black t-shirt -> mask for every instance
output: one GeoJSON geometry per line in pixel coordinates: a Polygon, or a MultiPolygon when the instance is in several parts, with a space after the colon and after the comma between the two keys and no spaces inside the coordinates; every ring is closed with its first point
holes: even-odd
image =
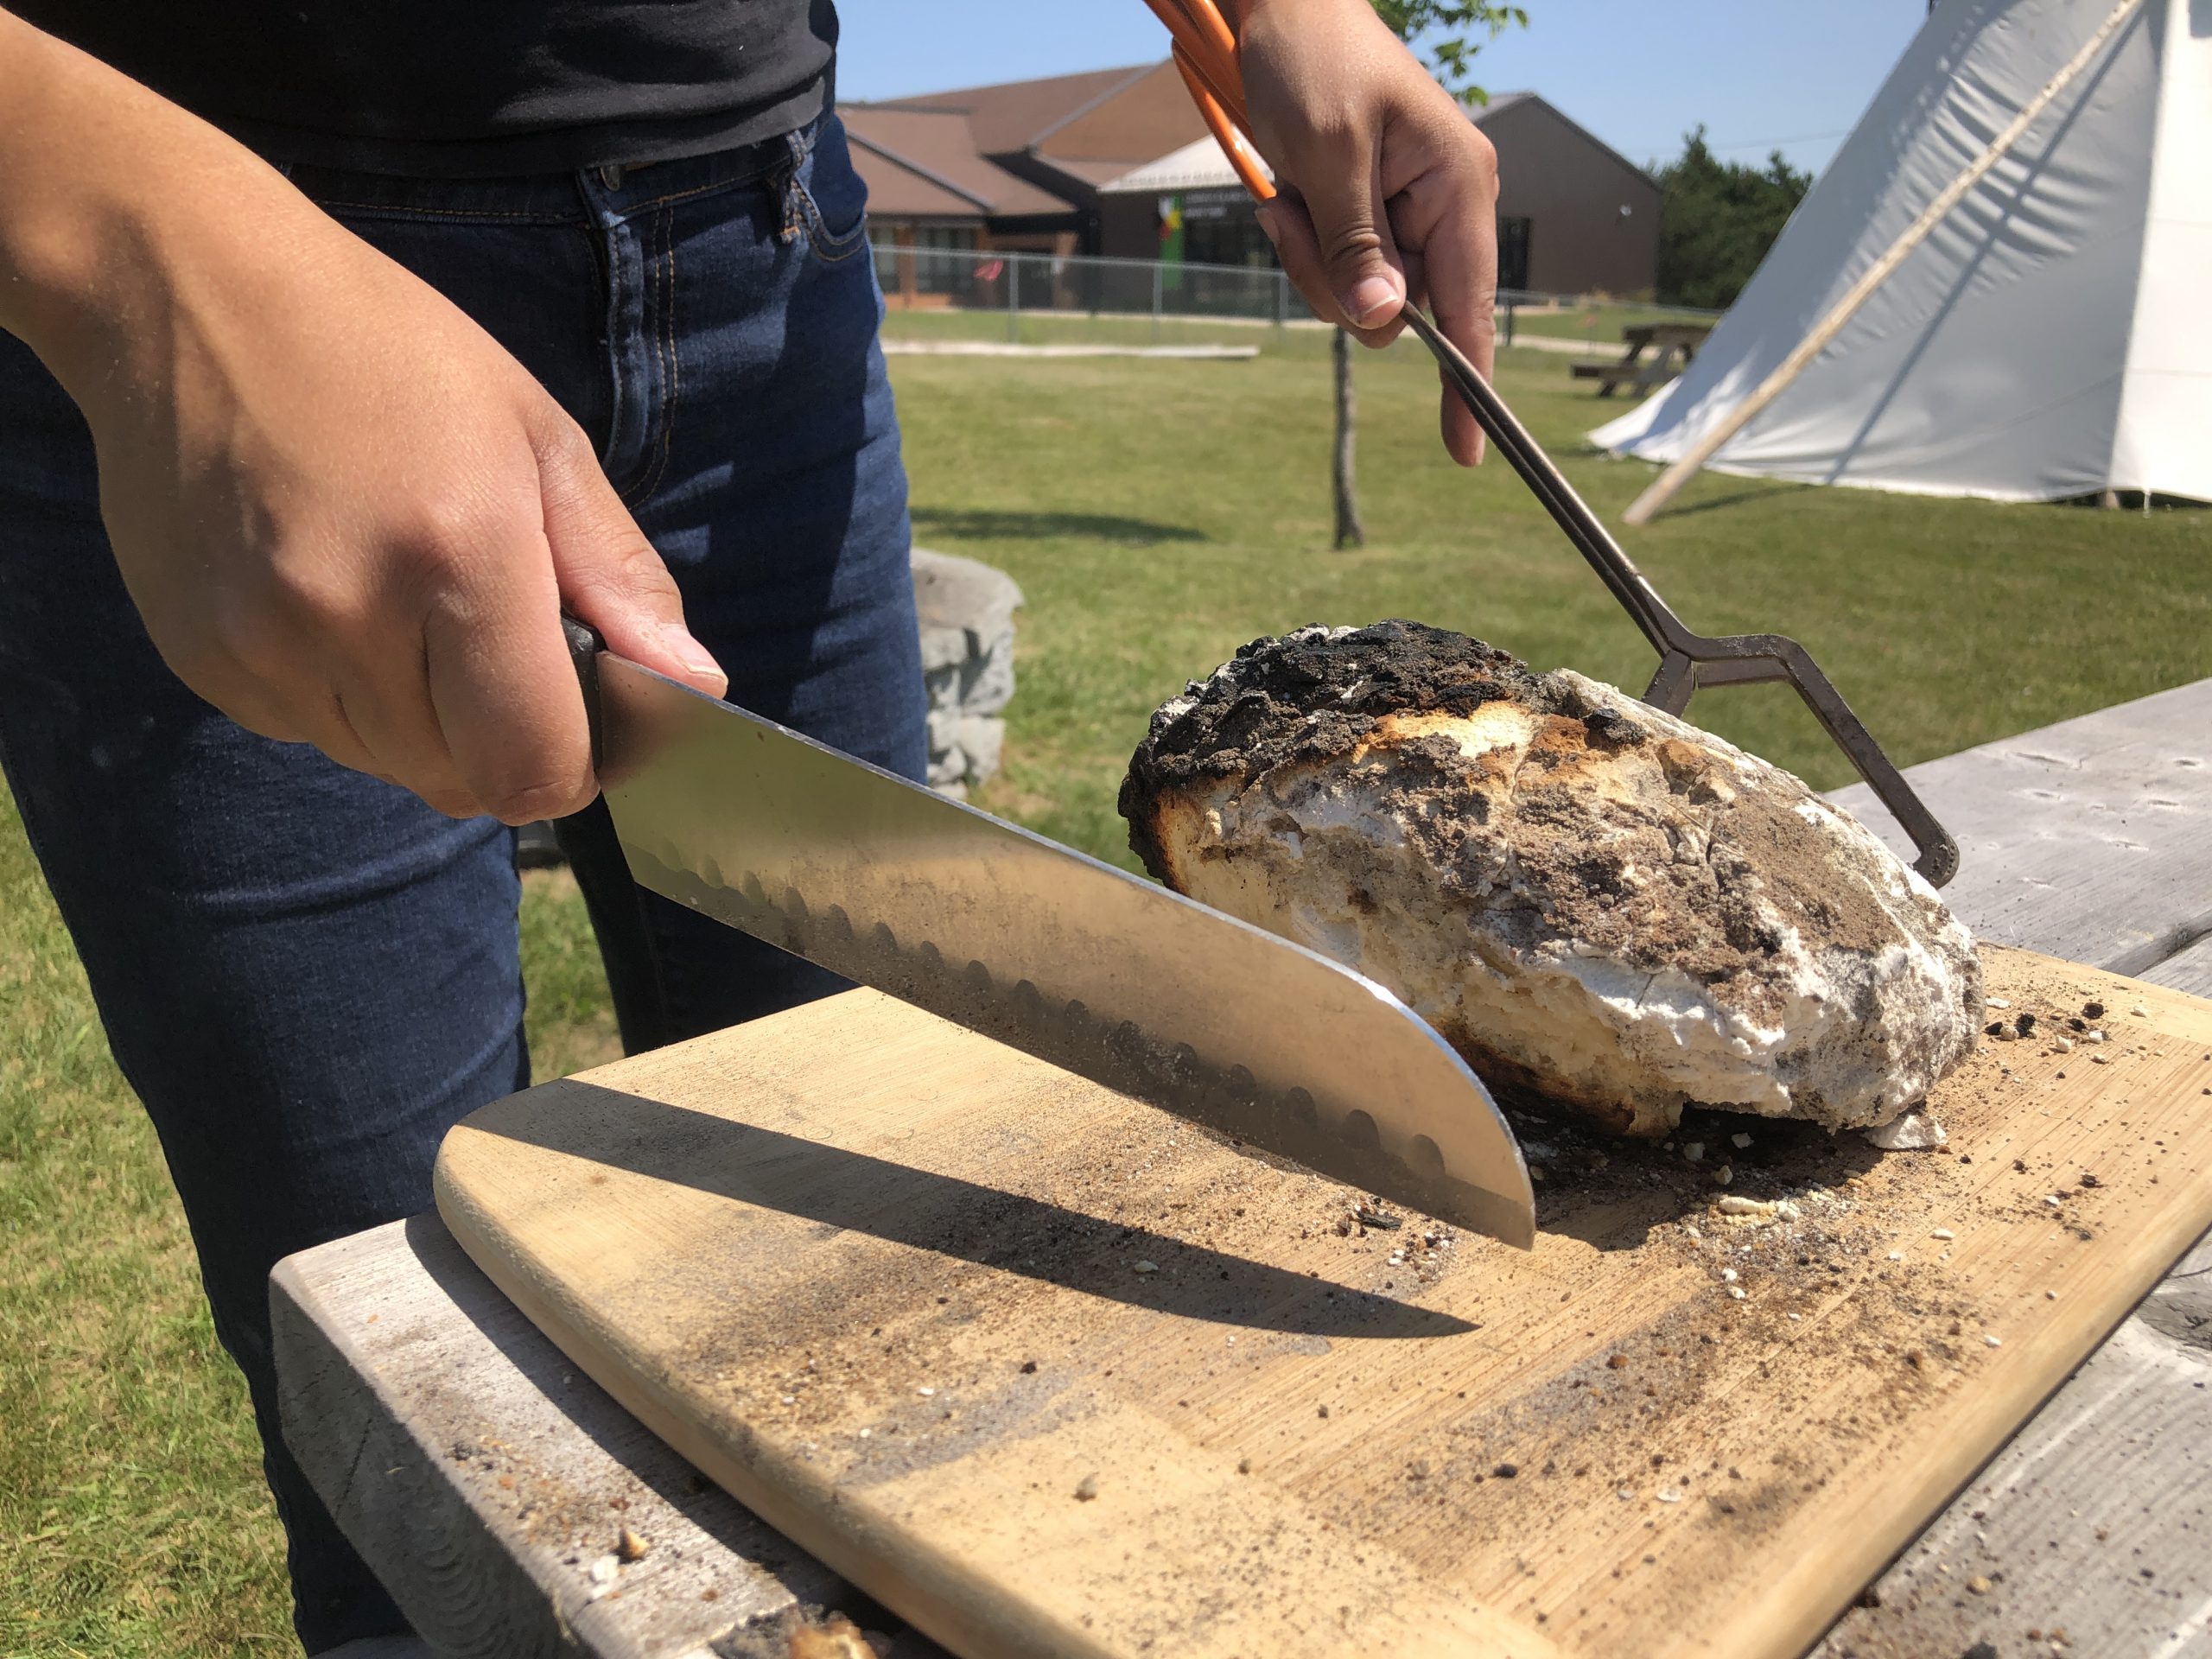
{"type": "Polygon", "coordinates": [[[804,126],[829,101],[837,26],[832,0],[9,0],[16,15],[77,45],[270,155],[301,162],[438,176],[495,175],[667,159],[734,147],[804,126]]]}

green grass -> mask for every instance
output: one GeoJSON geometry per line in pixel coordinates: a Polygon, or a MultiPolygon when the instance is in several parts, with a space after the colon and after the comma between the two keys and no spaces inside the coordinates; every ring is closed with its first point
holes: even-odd
{"type": "Polygon", "coordinates": [[[1717,321],[1715,315],[1641,302],[1609,302],[1565,307],[1557,310],[1518,308],[1515,317],[1516,332],[1620,345],[1624,327],[1646,323],[1676,321],[1708,324],[1717,321]]]}
{"type": "MultiPolygon", "coordinates": [[[[283,1573],[283,1537],[264,1485],[244,1382],[214,1340],[184,1224],[151,1130],[111,1059],[81,969],[34,863],[12,803],[0,796],[0,1656],[171,1656],[296,1653],[283,1573]]],[[[573,882],[564,874],[531,877],[524,912],[524,962],[533,995],[529,1025],[542,1076],[600,1062],[615,1053],[604,982],[573,882]]]]}
{"type": "MultiPolygon", "coordinates": [[[[1027,589],[1007,771],[985,803],[1088,850],[1127,861],[1113,800],[1122,766],[1155,703],[1254,636],[1301,623],[1408,616],[1473,632],[1543,665],[1567,664],[1635,687],[1651,666],[1640,639],[1502,463],[1460,474],[1437,450],[1433,372],[1409,346],[1359,361],[1362,499],[1370,543],[1356,554],[1328,550],[1326,334],[1224,327],[1215,336],[1262,345],[1254,362],[896,359],[920,540],[1004,566],[1027,589]]],[[[0,1656],[245,1655],[289,1650],[278,1535],[259,1478],[242,1386],[212,1339],[181,1221],[151,1135],[106,1053],[82,976],[10,809],[0,813],[0,1656]]],[[[1628,546],[1694,626],[1789,631],[1808,642],[1894,756],[1907,763],[2212,673],[2212,513],[2133,514],[1897,498],[1707,478],[1628,546]]],[[[524,905],[524,957],[541,1076],[605,1058],[613,1046],[603,984],[572,884],[533,877],[524,905]]],[[[1602,514],[1615,520],[1649,471],[1573,452],[1580,433],[1611,408],[1571,389],[1562,359],[1522,352],[1503,364],[1502,388],[1602,514]]],[[[1696,717],[1826,785],[1843,780],[1844,765],[1785,692],[1710,693],[1696,717]]]]}
{"type": "Polygon", "coordinates": [[[1329,331],[1307,320],[1281,329],[1264,321],[1234,317],[1162,317],[1156,321],[1147,315],[1027,311],[1012,319],[1003,311],[963,309],[888,311],[883,334],[891,340],[1013,342],[1026,345],[1080,344],[1128,346],[1217,344],[1253,346],[1271,345],[1274,351],[1325,355],[1329,331]]]}
{"type": "MultiPolygon", "coordinates": [[[[919,341],[967,340],[1037,345],[1078,343],[1147,346],[1197,343],[1259,346],[1278,355],[1325,356],[1330,331],[1300,313],[1300,321],[1281,329],[1259,318],[1163,315],[1157,322],[1147,314],[1027,311],[1012,319],[1003,310],[944,309],[887,312],[884,330],[887,339],[919,341]]],[[[1621,347],[1623,328],[1637,324],[1675,321],[1710,322],[1710,315],[1633,302],[1605,302],[1552,310],[1520,308],[1515,317],[1516,334],[1584,341],[1595,352],[1621,347]]]]}
{"type": "Polygon", "coordinates": [[[181,1216],[149,1128],[109,1059],[80,969],[46,893],[10,804],[0,823],[0,1006],[8,1009],[0,1054],[0,1655],[280,1652],[282,1541],[260,1480],[243,1383],[215,1344],[181,1216]]]}

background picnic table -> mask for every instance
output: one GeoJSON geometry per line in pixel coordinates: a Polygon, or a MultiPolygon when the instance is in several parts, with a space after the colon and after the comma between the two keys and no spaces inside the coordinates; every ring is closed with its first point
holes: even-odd
{"type": "Polygon", "coordinates": [[[1630,384],[1637,395],[1644,396],[1680,374],[1692,361],[1711,331],[1710,324],[1649,323],[1624,327],[1621,335],[1628,349],[1621,359],[1614,364],[1575,364],[1571,370],[1573,378],[1597,380],[1599,397],[1610,397],[1620,385],[1630,384]],[[1649,349],[1653,354],[1648,360],[1643,354],[1649,349]]]}

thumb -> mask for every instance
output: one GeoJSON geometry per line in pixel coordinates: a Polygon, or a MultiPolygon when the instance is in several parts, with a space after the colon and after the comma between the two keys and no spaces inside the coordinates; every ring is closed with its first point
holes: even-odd
{"type": "Polygon", "coordinates": [[[1334,164],[1302,169],[1305,202],[1319,245],[1329,290],[1346,325],[1364,331],[1390,323],[1405,302],[1407,290],[1402,265],[1383,208],[1378,147],[1362,146],[1355,156],[1338,157],[1334,164]]]}
{"type": "Polygon", "coordinates": [[[582,430],[557,414],[536,440],[545,533],[563,607],[599,632],[608,650],[717,697],[727,690],[728,675],[684,625],[681,596],[667,568],[607,480],[582,430]]]}

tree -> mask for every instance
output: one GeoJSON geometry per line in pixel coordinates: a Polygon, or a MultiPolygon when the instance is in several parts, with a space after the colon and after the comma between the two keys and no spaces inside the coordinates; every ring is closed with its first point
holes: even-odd
{"type": "MultiPolygon", "coordinates": [[[[1471,62],[1483,46],[1511,26],[1527,27],[1527,14],[1522,7],[1491,0],[1370,0],[1376,13],[1390,30],[1417,54],[1440,84],[1463,103],[1486,104],[1487,92],[1471,80],[1471,62]]],[[[1353,463],[1355,404],[1349,340],[1340,329],[1332,346],[1336,425],[1332,461],[1336,548],[1363,546],[1363,532],[1357,510],[1353,463]]]]}
{"type": "Polygon", "coordinates": [[[1485,0],[1370,0],[1376,12],[1399,39],[1425,56],[1425,65],[1444,87],[1464,103],[1487,103],[1487,92],[1471,79],[1472,60],[1484,45],[1511,26],[1527,27],[1528,16],[1522,7],[1485,0]]]}
{"type": "Polygon", "coordinates": [[[1763,168],[1721,162],[1709,150],[1701,126],[1686,136],[1683,156],[1656,172],[1662,194],[1656,297],[1665,302],[1721,310],[1732,305],[1810,187],[1811,175],[1793,169],[1777,150],[1763,168]]]}
{"type": "Polygon", "coordinates": [[[1332,449],[1332,482],[1335,525],[1333,545],[1337,550],[1364,546],[1364,533],[1357,503],[1354,457],[1355,442],[1355,399],[1350,334],[1338,327],[1332,339],[1332,369],[1334,391],[1334,441],[1332,449]]]}

